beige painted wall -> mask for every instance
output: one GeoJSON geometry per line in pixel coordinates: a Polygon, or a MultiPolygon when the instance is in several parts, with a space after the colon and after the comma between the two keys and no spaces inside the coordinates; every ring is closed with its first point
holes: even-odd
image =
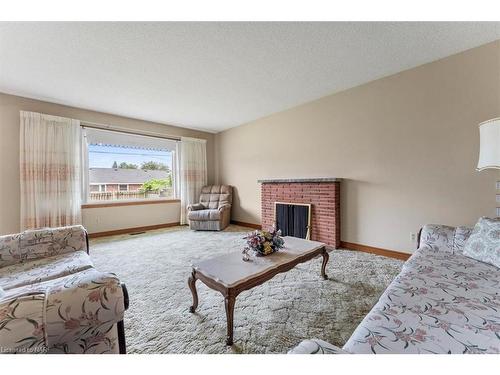
{"type": "Polygon", "coordinates": [[[424,223],[473,224],[480,215],[495,215],[495,179],[500,176],[498,171],[475,172],[479,146],[477,123],[500,115],[500,40],[492,43],[284,111],[218,134],[216,138],[218,181],[236,186],[233,219],[253,223],[260,223],[260,187],[256,179],[268,177],[342,177],[341,200],[342,240],[399,251],[412,252],[415,244],[410,241],[410,232],[416,232],[424,223]]]}
{"type": "Polygon", "coordinates": [[[97,208],[86,209],[82,210],[82,220],[86,228],[89,233],[94,233],[117,230],[127,228],[132,228],[167,223],[178,223],[180,216],[180,202],[169,202],[167,203],[125,206],[97,208]]]}
{"type": "MultiPolygon", "coordinates": [[[[71,107],[4,94],[0,93],[0,234],[15,233],[19,231],[20,227],[19,152],[19,110],[33,111],[87,121],[108,124],[118,127],[153,132],[175,136],[186,136],[207,139],[208,178],[209,182],[214,181],[215,168],[214,155],[214,134],[127,118],[71,107]]],[[[101,209],[83,209],[83,223],[91,233],[140,226],[178,222],[180,208],[178,203],[168,204],[118,207],[101,209]]]]}

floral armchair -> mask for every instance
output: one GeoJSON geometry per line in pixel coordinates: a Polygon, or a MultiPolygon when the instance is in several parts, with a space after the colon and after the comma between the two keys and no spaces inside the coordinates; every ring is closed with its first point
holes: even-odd
{"type": "Polygon", "coordinates": [[[125,345],[123,315],[128,306],[128,298],[126,288],[114,274],[100,272],[95,269],[88,254],[88,242],[86,230],[81,226],[65,227],[27,231],[19,234],[0,236],[0,353],[125,353],[125,345]]]}

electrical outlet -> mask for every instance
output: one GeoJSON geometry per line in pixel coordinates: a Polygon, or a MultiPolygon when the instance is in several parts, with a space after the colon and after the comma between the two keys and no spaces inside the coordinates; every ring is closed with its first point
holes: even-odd
{"type": "Polygon", "coordinates": [[[416,242],[417,234],[412,232],[411,234],[410,232],[410,241],[412,242],[416,242]]]}

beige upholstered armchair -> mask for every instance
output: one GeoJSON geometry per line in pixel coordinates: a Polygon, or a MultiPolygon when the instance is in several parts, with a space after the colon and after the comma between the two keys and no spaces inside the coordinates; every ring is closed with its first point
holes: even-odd
{"type": "Polygon", "coordinates": [[[232,200],[232,187],[227,185],[211,185],[209,186],[204,186],[202,189],[199,203],[192,204],[187,207],[188,211],[188,216],[190,228],[194,230],[222,230],[228,226],[230,222],[230,216],[232,200]]]}

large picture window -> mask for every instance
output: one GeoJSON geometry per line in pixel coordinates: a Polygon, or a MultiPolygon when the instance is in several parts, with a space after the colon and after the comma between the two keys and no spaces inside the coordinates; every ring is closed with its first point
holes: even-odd
{"type": "Polygon", "coordinates": [[[171,199],[176,198],[176,173],[177,141],[168,139],[124,133],[116,131],[87,128],[83,127],[85,169],[84,184],[84,198],[87,203],[105,201],[143,200],[156,199],[171,199]]]}

